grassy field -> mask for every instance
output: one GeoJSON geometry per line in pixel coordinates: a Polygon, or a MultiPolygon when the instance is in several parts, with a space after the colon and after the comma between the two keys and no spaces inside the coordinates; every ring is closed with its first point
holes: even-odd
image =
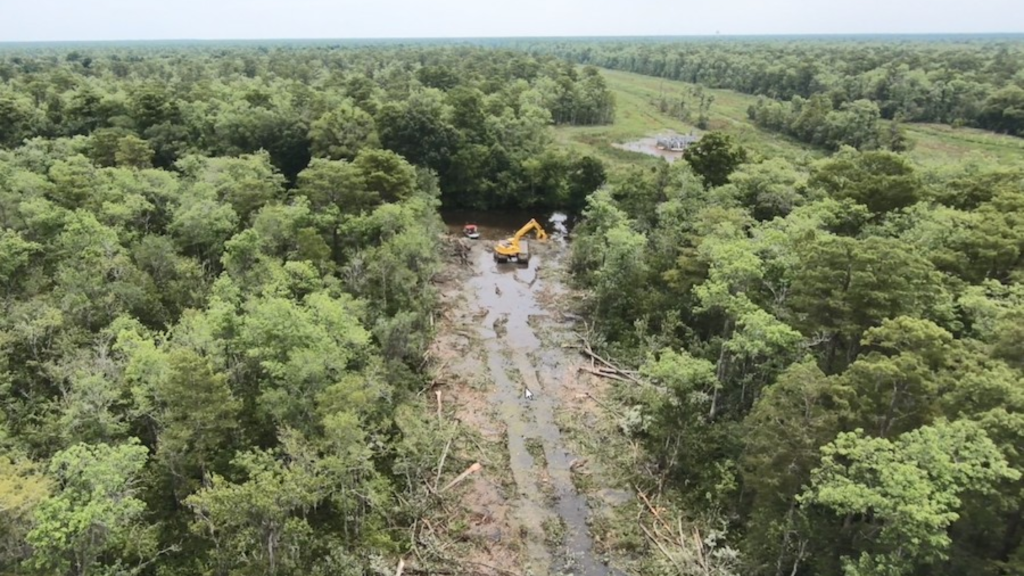
{"type": "MultiPolygon", "coordinates": [[[[693,85],[685,83],[612,70],[602,70],[603,74],[616,97],[617,111],[615,123],[609,126],[579,127],[560,127],[554,130],[559,141],[587,153],[596,155],[613,167],[642,163],[653,164],[661,160],[642,154],[613,148],[612,143],[625,143],[666,131],[702,133],[695,126],[661,113],[656,104],[662,95],[670,99],[688,95],[693,85]]],[[[979,130],[928,124],[907,125],[907,132],[914,145],[908,156],[919,164],[938,164],[955,162],[973,154],[980,154],[1002,160],[1019,160],[1024,157],[1024,139],[1001,135],[979,130]]],[[[715,97],[711,107],[709,129],[730,133],[741,143],[755,153],[767,157],[784,157],[799,165],[824,156],[825,152],[815,149],[784,136],[757,128],[747,119],[746,110],[758,97],[727,90],[705,90],[715,97]]]]}
{"type": "Polygon", "coordinates": [[[909,154],[915,161],[925,164],[955,162],[973,154],[979,154],[1002,160],[1019,162],[1024,156],[1024,139],[970,128],[953,128],[947,125],[929,124],[912,124],[907,126],[908,135],[915,145],[909,154]]]}

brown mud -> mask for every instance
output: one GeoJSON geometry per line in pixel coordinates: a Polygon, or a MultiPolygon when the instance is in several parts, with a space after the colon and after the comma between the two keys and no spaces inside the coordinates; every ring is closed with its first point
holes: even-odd
{"type": "MultiPolygon", "coordinates": [[[[482,442],[492,446],[491,459],[460,493],[473,524],[467,529],[480,542],[478,563],[501,567],[508,572],[525,575],[569,574],[592,576],[622,574],[604,563],[596,551],[587,523],[601,502],[588,502],[587,495],[578,491],[573,477],[586,467],[586,462],[573,453],[558,423],[569,412],[585,418],[598,407],[588,400],[593,381],[576,370],[583,357],[565,345],[579,342],[571,316],[562,313],[571,294],[562,284],[563,262],[569,256],[564,216],[539,220],[552,236],[547,242],[530,241],[532,257],[528,265],[495,263],[490,250],[494,240],[510,235],[530,218],[495,222],[471,218],[480,228],[481,238],[473,242],[467,264],[451,264],[441,287],[445,310],[432,351],[433,361],[441,366],[439,377],[445,384],[441,392],[464,427],[477,431],[482,442]]],[[[458,236],[472,214],[447,215],[450,233],[458,236]]]]}

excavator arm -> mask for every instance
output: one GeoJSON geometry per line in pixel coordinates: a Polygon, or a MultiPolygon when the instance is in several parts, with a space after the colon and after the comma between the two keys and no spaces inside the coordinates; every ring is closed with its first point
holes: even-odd
{"type": "Polygon", "coordinates": [[[522,238],[532,230],[536,230],[536,235],[539,240],[546,240],[548,237],[547,233],[535,219],[531,219],[529,222],[517,231],[513,238],[517,241],[521,240],[522,238]]]}

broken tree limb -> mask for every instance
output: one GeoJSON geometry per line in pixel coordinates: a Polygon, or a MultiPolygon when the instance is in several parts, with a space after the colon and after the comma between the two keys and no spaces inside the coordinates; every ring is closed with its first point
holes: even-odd
{"type": "Polygon", "coordinates": [[[675,558],[671,555],[660,541],[641,523],[639,525],[648,537],[658,548],[662,553],[676,568],[679,574],[681,575],[685,574],[682,568],[675,558]]]}
{"type": "Polygon", "coordinates": [[[643,383],[637,376],[635,371],[624,370],[601,356],[594,352],[589,342],[583,336],[579,336],[583,345],[580,347],[581,351],[591,359],[593,370],[600,370],[603,372],[594,372],[599,375],[606,376],[608,371],[628,381],[639,384],[643,383]],[[594,363],[596,362],[602,364],[605,368],[598,368],[594,363]]]}
{"type": "Polygon", "coordinates": [[[443,469],[444,463],[452,442],[455,436],[454,431],[446,444],[439,462],[435,479],[434,486],[434,491],[437,491],[437,486],[438,486],[443,469]]]}
{"type": "Polygon", "coordinates": [[[620,415],[619,411],[610,406],[599,399],[589,392],[586,392],[585,395],[591,399],[600,406],[610,413],[614,415],[618,416],[620,415]]]}
{"type": "Polygon", "coordinates": [[[649,510],[662,525],[665,528],[671,533],[672,529],[657,511],[648,498],[645,493],[640,490],[638,486],[634,485],[638,495],[646,505],[649,510]]]}
{"type": "Polygon", "coordinates": [[[590,355],[585,348],[580,348],[585,355],[589,357],[592,366],[596,369],[615,373],[633,377],[639,377],[640,373],[635,370],[629,370],[613,365],[606,361],[595,355],[590,355]],[[602,365],[598,365],[599,362],[602,365]]]}
{"type": "Polygon", "coordinates": [[[402,576],[405,566],[404,559],[400,557],[399,562],[396,571],[395,576],[402,576]]]}
{"type": "Polygon", "coordinates": [[[584,365],[579,367],[579,370],[602,377],[624,382],[633,382],[632,380],[619,374],[590,367],[584,365]]]}
{"type": "Polygon", "coordinates": [[[593,359],[600,362],[609,368],[618,371],[619,369],[618,367],[594,352],[589,342],[584,339],[584,351],[593,359]]]}
{"type": "Polygon", "coordinates": [[[437,403],[437,417],[440,421],[442,417],[442,403],[441,394],[442,396],[441,390],[437,389],[439,390],[435,390],[435,394],[437,403]]]}
{"type": "Polygon", "coordinates": [[[704,552],[704,544],[697,527],[694,527],[694,533],[693,533],[700,563],[705,574],[709,574],[709,569],[704,552]]]}
{"type": "Polygon", "coordinates": [[[416,543],[418,532],[418,526],[420,522],[419,520],[414,520],[412,528],[409,532],[410,546],[411,549],[416,556],[419,564],[423,564],[424,560],[416,543]]]}
{"type": "Polygon", "coordinates": [[[469,475],[482,469],[482,465],[478,462],[473,464],[458,476],[441,489],[439,493],[443,493],[461,482],[469,475]]]}
{"type": "Polygon", "coordinates": [[[628,374],[627,372],[614,370],[604,367],[600,366],[596,366],[592,364],[590,368],[592,370],[597,374],[608,375],[614,375],[624,377],[623,375],[628,374]]]}
{"type": "Polygon", "coordinates": [[[434,536],[435,538],[439,538],[436,531],[435,530],[431,524],[428,519],[424,518],[422,520],[424,524],[427,528],[434,536]]]}
{"type": "Polygon", "coordinates": [[[486,452],[474,436],[471,434],[467,436],[468,440],[473,443],[479,452],[480,459],[488,465],[493,465],[493,462],[487,457],[486,452]]]}

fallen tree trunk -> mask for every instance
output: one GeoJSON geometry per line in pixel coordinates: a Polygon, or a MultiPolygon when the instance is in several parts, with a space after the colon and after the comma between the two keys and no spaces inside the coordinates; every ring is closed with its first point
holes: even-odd
{"type": "Polygon", "coordinates": [[[578,369],[585,372],[599,376],[623,382],[634,382],[630,379],[615,372],[584,366],[579,366],[578,369]]]}

